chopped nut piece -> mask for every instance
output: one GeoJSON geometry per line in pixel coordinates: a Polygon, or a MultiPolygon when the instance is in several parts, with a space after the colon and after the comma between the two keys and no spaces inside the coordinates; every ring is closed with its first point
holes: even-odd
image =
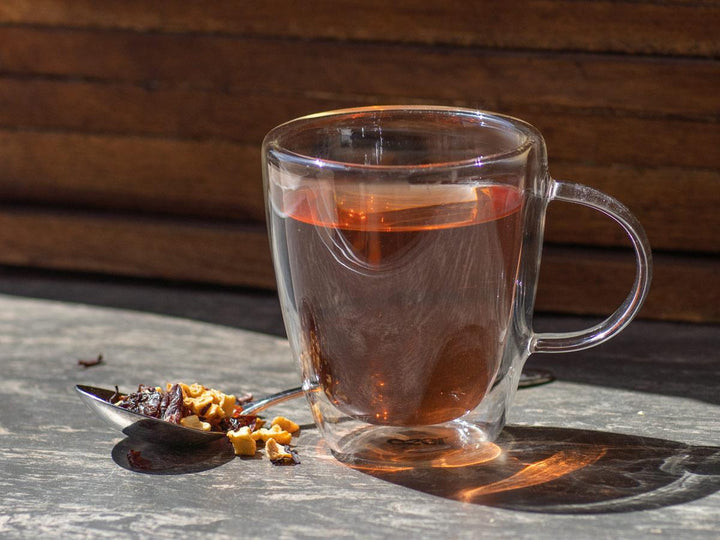
{"type": "Polygon", "coordinates": [[[296,423],[284,417],[276,417],[272,420],[271,425],[272,426],[278,425],[281,429],[290,433],[293,434],[299,430],[300,428],[296,423]]]}
{"type": "Polygon", "coordinates": [[[188,397],[184,398],[184,402],[186,406],[192,410],[194,414],[200,414],[208,405],[212,404],[212,397],[208,395],[203,395],[196,397],[188,397]]]}
{"type": "Polygon", "coordinates": [[[223,395],[223,398],[219,401],[219,405],[224,412],[226,417],[230,417],[234,414],[236,402],[236,399],[234,395],[223,395]]]}
{"type": "Polygon", "coordinates": [[[185,394],[189,397],[193,398],[197,397],[201,395],[205,392],[206,388],[202,385],[195,383],[188,385],[183,383],[179,383],[185,394]]]}
{"type": "Polygon", "coordinates": [[[180,420],[180,424],[186,427],[203,431],[211,431],[211,426],[209,423],[201,421],[197,415],[191,415],[185,417],[180,420]]]}
{"type": "Polygon", "coordinates": [[[272,438],[279,444],[289,444],[292,439],[292,434],[284,430],[278,425],[273,425],[270,429],[264,428],[256,430],[252,435],[255,440],[262,439],[267,445],[267,441],[272,438]]]}
{"type": "Polygon", "coordinates": [[[206,420],[212,421],[221,419],[225,417],[223,410],[215,403],[211,403],[203,410],[202,415],[206,420]]]}
{"type": "Polygon", "coordinates": [[[225,430],[219,425],[234,415],[236,402],[235,396],[226,394],[215,389],[209,389],[197,383],[189,385],[182,383],[178,383],[183,392],[185,406],[189,408],[192,413],[197,415],[204,421],[209,422],[215,430],[225,430]]]}
{"type": "Polygon", "coordinates": [[[285,446],[278,444],[274,438],[270,438],[266,441],[265,450],[268,457],[273,463],[291,463],[295,461],[293,454],[285,446]]]}
{"type": "Polygon", "coordinates": [[[257,449],[256,442],[252,437],[250,428],[246,426],[236,431],[228,431],[227,436],[232,444],[236,455],[249,456],[254,456],[257,449]]]}

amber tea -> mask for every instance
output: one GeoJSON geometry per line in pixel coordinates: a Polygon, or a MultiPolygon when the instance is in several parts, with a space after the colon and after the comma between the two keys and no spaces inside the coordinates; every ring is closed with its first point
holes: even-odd
{"type": "Polygon", "coordinates": [[[281,208],[272,210],[273,227],[288,253],[280,260],[281,277],[300,318],[300,333],[307,346],[306,369],[312,371],[329,400],[341,411],[373,424],[396,425],[438,424],[460,417],[478,405],[491,384],[500,363],[511,312],[519,256],[521,196],[515,188],[501,185],[436,185],[397,190],[391,185],[293,191],[284,195],[281,208]]]}

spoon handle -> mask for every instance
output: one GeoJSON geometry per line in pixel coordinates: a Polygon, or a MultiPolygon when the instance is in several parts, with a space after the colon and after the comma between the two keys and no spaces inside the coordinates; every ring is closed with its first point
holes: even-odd
{"type": "Polygon", "coordinates": [[[256,401],[247,404],[243,406],[242,414],[244,415],[256,413],[279,403],[300,397],[304,394],[302,387],[297,387],[274,394],[268,396],[256,401]]]}
{"type": "MultiPolygon", "coordinates": [[[[244,405],[242,412],[243,415],[254,414],[275,405],[283,402],[301,397],[304,394],[303,387],[295,387],[265,397],[259,400],[244,405]]],[[[554,378],[550,373],[543,370],[528,370],[528,372],[523,374],[519,385],[521,388],[533,386],[552,381],[554,378]]],[[[317,386],[311,390],[317,392],[317,386]]]]}

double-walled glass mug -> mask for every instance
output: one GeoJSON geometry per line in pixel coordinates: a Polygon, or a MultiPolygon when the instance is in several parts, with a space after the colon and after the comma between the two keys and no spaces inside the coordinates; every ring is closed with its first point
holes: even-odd
{"type": "Polygon", "coordinates": [[[273,129],[263,142],[263,165],[270,240],[285,324],[292,351],[301,368],[303,384],[316,423],[332,453],[342,461],[361,466],[451,466],[477,462],[493,456],[492,442],[502,429],[525,361],[531,353],[575,351],[602,343],[622,330],[638,311],[648,291],[651,275],[651,253],[643,228],[622,204],[593,188],[552,179],[548,173],[545,144],[539,132],[523,121],[489,112],[430,106],[385,106],[332,111],[296,119],[273,129]],[[637,259],[637,274],[630,294],[616,312],[597,326],[578,332],[550,334],[533,332],[532,321],[546,206],[555,199],[593,207],[616,220],[631,238],[637,259]]]}

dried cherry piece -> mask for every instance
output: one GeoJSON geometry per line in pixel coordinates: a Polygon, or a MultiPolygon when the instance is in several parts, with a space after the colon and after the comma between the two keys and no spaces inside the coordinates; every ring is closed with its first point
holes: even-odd
{"type": "Polygon", "coordinates": [[[152,468],[152,464],[150,460],[147,459],[142,456],[140,451],[130,449],[127,454],[128,463],[133,469],[140,470],[148,470],[152,468]]]}
{"type": "Polygon", "coordinates": [[[178,424],[182,418],[188,415],[188,410],[184,403],[182,391],[181,387],[177,384],[173,384],[164,397],[167,397],[167,404],[161,418],[166,421],[178,424]]]}
{"type": "Polygon", "coordinates": [[[153,392],[148,392],[144,401],[141,401],[139,405],[141,413],[151,417],[160,418],[160,407],[162,399],[161,393],[156,390],[151,391],[153,392]]]}
{"type": "Polygon", "coordinates": [[[139,385],[137,392],[129,394],[121,401],[116,404],[117,406],[137,413],[156,418],[160,418],[160,409],[162,398],[162,393],[158,391],[155,387],[147,385],[139,385]]]}
{"type": "Polygon", "coordinates": [[[246,392],[239,396],[236,396],[236,404],[240,406],[249,403],[253,401],[253,394],[246,392]]]}
{"type": "Polygon", "coordinates": [[[224,419],[226,421],[222,423],[221,428],[225,431],[231,430],[236,431],[243,427],[250,427],[250,431],[255,431],[257,423],[258,417],[255,415],[246,415],[242,416],[238,416],[224,419]]]}

